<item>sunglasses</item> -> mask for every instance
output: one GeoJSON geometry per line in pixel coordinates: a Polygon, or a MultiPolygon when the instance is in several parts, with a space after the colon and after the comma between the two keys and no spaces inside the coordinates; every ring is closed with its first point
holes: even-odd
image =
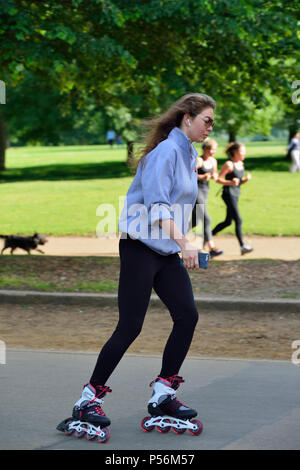
{"type": "Polygon", "coordinates": [[[206,118],[202,118],[203,122],[205,123],[206,127],[211,127],[213,128],[215,124],[215,121],[209,117],[204,117],[206,118]]]}

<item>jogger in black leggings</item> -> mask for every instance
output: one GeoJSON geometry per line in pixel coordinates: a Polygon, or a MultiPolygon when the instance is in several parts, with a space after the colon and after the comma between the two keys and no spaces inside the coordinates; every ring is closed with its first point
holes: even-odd
{"type": "Polygon", "coordinates": [[[246,183],[251,179],[251,175],[248,173],[244,176],[245,171],[243,162],[245,157],[246,151],[245,146],[238,142],[233,142],[227,147],[226,152],[229,158],[223,166],[218,177],[217,182],[223,185],[223,191],[222,198],[226,205],[227,211],[225,220],[217,225],[212,231],[213,237],[215,235],[225,228],[231,225],[233,220],[235,223],[235,231],[241,250],[242,255],[251,252],[253,248],[244,244],[242,233],[242,219],[240,215],[238,205],[240,193],[240,185],[246,183]]]}
{"type": "MultiPolygon", "coordinates": [[[[199,268],[197,247],[191,244],[185,236],[188,228],[188,223],[197,195],[196,151],[191,142],[202,142],[212,130],[215,101],[206,95],[196,93],[184,96],[171,106],[166,113],[151,121],[145,148],[135,176],[127,193],[125,204],[119,222],[119,230],[122,234],[119,246],[121,264],[118,293],[119,321],[113,334],[101,350],[89,383],[85,385],[81,397],[75,404],[73,411],[73,418],[85,423],[92,423],[105,428],[110,424],[101,407],[105,394],[111,391],[106,382],[130,345],[140,333],[153,288],[169,310],[173,323],[173,327],[165,347],[159,376],[154,382],[154,393],[149,402],[150,414],[162,413],[187,420],[197,415],[197,412],[177,401],[175,391],[183,380],[177,375],[190,347],[198,317],[190,280],[187,269],[199,268]],[[178,254],[181,250],[182,259],[178,254]]],[[[199,433],[196,425],[189,423],[186,428],[199,433]]],[[[155,325],[153,329],[153,335],[159,326],[155,325]]]]}
{"type": "Polygon", "coordinates": [[[215,235],[222,230],[231,225],[234,220],[235,223],[235,233],[241,247],[244,245],[242,235],[242,219],[239,212],[238,205],[239,196],[234,196],[229,193],[223,192],[222,198],[226,205],[227,210],[226,217],[224,221],[220,223],[213,229],[212,234],[215,235]]]}

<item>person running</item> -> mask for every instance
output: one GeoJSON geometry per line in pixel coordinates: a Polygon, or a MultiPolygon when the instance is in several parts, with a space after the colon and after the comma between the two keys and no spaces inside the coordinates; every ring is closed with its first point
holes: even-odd
{"type": "Polygon", "coordinates": [[[246,148],[244,144],[238,142],[234,142],[229,144],[226,150],[226,153],[229,158],[222,167],[218,177],[217,182],[223,185],[223,191],[222,196],[227,208],[227,212],[225,220],[217,225],[212,231],[213,237],[215,235],[225,228],[231,225],[233,220],[235,223],[235,233],[241,248],[241,254],[244,255],[254,250],[251,246],[244,244],[242,233],[242,219],[240,215],[238,206],[240,193],[240,185],[248,182],[251,178],[250,172],[245,175],[244,162],[246,152],[246,148]]]}
{"type": "MultiPolygon", "coordinates": [[[[173,327],[164,350],[161,369],[153,384],[154,394],[148,403],[149,413],[159,413],[188,419],[197,415],[196,411],[180,403],[175,396],[176,390],[183,379],[178,374],[190,346],[198,319],[198,312],[195,304],[190,278],[187,270],[198,268],[198,249],[185,236],[188,226],[188,221],[197,197],[196,151],[191,142],[202,142],[213,129],[215,102],[211,97],[198,93],[192,93],[184,96],[177,101],[162,115],[150,121],[146,142],[135,176],[129,188],[119,222],[119,231],[121,235],[119,243],[120,271],[118,294],[119,320],[115,330],[100,352],[88,384],[84,386],[81,396],[73,408],[73,418],[82,421],[97,423],[103,428],[110,424],[110,420],[106,417],[102,408],[104,396],[111,390],[106,383],[126,351],[141,331],[145,315],[149,304],[152,287],[167,307],[173,320],[173,327]]],[[[71,432],[70,425],[66,432],[71,432]]]]}
{"type": "Polygon", "coordinates": [[[211,257],[215,257],[223,254],[225,251],[217,249],[214,243],[210,224],[211,220],[207,210],[207,200],[209,192],[209,181],[212,179],[216,181],[218,176],[217,169],[217,161],[214,157],[218,145],[216,141],[212,139],[206,139],[202,145],[203,153],[201,157],[197,157],[198,187],[198,193],[196,203],[193,209],[192,216],[189,227],[191,229],[197,226],[200,220],[203,221],[203,246],[207,244],[211,257]]]}

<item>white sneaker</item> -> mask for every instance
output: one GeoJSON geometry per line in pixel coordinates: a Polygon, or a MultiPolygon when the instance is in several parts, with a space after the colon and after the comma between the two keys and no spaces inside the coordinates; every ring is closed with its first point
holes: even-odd
{"type": "Polygon", "coordinates": [[[247,245],[243,245],[241,248],[241,255],[243,255],[249,253],[253,251],[253,248],[251,246],[247,245]]]}

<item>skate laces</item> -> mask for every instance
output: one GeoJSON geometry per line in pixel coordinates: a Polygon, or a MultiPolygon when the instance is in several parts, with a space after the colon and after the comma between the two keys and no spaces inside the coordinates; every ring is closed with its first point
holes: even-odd
{"type": "MultiPolygon", "coordinates": [[[[185,381],[182,377],[177,375],[174,375],[168,378],[168,379],[170,382],[173,389],[177,390],[180,384],[185,382],[185,381]]],[[[176,403],[184,406],[185,407],[187,406],[179,400],[178,399],[177,397],[174,397],[174,402],[176,402],[176,403]]]]}
{"type": "Polygon", "coordinates": [[[104,395],[105,397],[106,393],[110,393],[112,390],[107,386],[97,386],[96,391],[95,398],[90,402],[91,404],[96,403],[100,405],[102,405],[104,402],[104,395]]]}
{"type": "Polygon", "coordinates": [[[97,395],[96,393],[96,397],[97,399],[100,395],[100,397],[103,397],[107,394],[105,393],[109,393],[113,391],[109,388],[111,387],[105,386],[97,386],[96,389],[97,395]]]}
{"type": "MultiPolygon", "coordinates": [[[[166,380],[170,382],[171,386],[174,390],[176,390],[178,389],[180,384],[185,382],[185,381],[182,377],[177,375],[173,375],[173,376],[167,378],[166,380]]],[[[183,405],[185,407],[187,406],[183,403],[174,395],[172,399],[173,407],[177,408],[179,405],[183,405]]]]}
{"type": "Polygon", "coordinates": [[[181,383],[185,382],[185,381],[182,377],[177,375],[174,375],[169,377],[168,378],[158,377],[149,384],[150,388],[156,381],[161,380],[166,381],[170,383],[172,388],[176,391],[180,384],[181,383]]]}
{"type": "Polygon", "coordinates": [[[181,383],[184,383],[185,381],[182,377],[177,375],[173,375],[173,376],[167,378],[167,379],[171,384],[172,388],[177,389],[181,383]]]}
{"type": "Polygon", "coordinates": [[[105,414],[101,407],[102,406],[99,406],[95,405],[94,407],[94,411],[95,410],[97,414],[104,416],[105,416],[105,414]]]}
{"type": "Polygon", "coordinates": [[[88,403],[87,407],[93,406],[95,405],[95,409],[99,408],[101,410],[100,414],[104,414],[101,409],[101,406],[96,406],[95,404],[100,405],[101,405],[104,403],[104,399],[103,397],[107,394],[105,393],[110,393],[112,390],[107,386],[97,386],[95,389],[95,395],[88,403]]]}
{"type": "MultiPolygon", "coordinates": [[[[99,396],[103,397],[108,393],[112,392],[112,390],[107,386],[98,386],[96,389],[98,393],[96,396],[95,401],[97,403],[101,405],[103,404],[104,400],[103,398],[98,398],[99,396]]],[[[102,416],[105,416],[105,414],[101,407],[102,406],[97,405],[96,404],[94,408],[97,413],[102,416]]]]}

